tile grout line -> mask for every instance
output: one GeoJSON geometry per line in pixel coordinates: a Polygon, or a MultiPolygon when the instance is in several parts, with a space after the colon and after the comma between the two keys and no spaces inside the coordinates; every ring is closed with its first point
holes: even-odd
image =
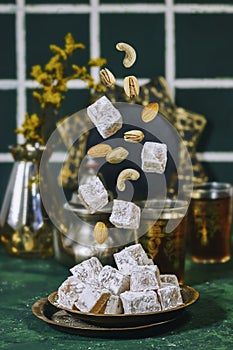
{"type": "MultiPolygon", "coordinates": [[[[233,78],[180,78],[174,80],[173,84],[175,88],[189,89],[202,88],[214,88],[212,89],[221,88],[233,88],[233,78]]],[[[18,79],[0,79],[0,90],[8,90],[17,89],[18,85],[18,79]]],[[[68,83],[68,87],[71,89],[82,89],[86,87],[86,84],[76,79],[68,83]]],[[[29,79],[24,82],[26,88],[33,89],[39,86],[39,83],[29,79]]],[[[150,78],[138,78],[141,85],[145,83],[149,82],[150,78]]],[[[123,79],[117,79],[117,82],[123,86],[123,79]]]]}
{"type": "MultiPolygon", "coordinates": [[[[90,10],[90,6],[83,4],[54,4],[56,5],[48,4],[48,5],[45,4],[41,5],[25,5],[25,13],[36,13],[63,14],[84,13],[88,13],[90,10]]],[[[121,6],[122,4],[110,4],[99,4],[99,12],[102,13],[113,13],[111,12],[120,13],[134,12],[141,13],[155,13],[167,11],[163,4],[146,4],[142,3],[130,4],[125,4],[121,6]]],[[[233,13],[233,5],[229,4],[194,4],[174,4],[174,13],[185,13],[196,14],[207,13],[233,13]]],[[[12,13],[17,12],[18,6],[13,4],[0,4],[0,13],[12,13]]]]}
{"type": "Polygon", "coordinates": [[[165,2],[166,6],[165,19],[165,76],[173,99],[175,99],[175,88],[174,84],[175,78],[175,25],[174,21],[173,4],[173,0],[166,0],[165,2]]]}
{"type": "Polygon", "coordinates": [[[197,79],[187,78],[180,78],[175,80],[175,84],[176,88],[182,88],[186,89],[195,88],[233,88],[233,79],[231,78],[201,78],[197,79]]]}
{"type": "MultiPolygon", "coordinates": [[[[161,13],[166,11],[166,7],[162,4],[146,4],[142,3],[130,4],[99,4],[99,13],[104,13],[161,13]]],[[[89,13],[91,9],[90,10],[90,5],[82,4],[54,4],[56,5],[49,4],[37,5],[25,4],[24,9],[26,13],[31,13],[58,14],[89,13]]],[[[195,0],[193,4],[174,4],[173,7],[175,13],[194,14],[199,14],[208,13],[212,14],[225,13],[233,13],[233,5],[229,4],[195,4],[195,0]]],[[[0,13],[13,13],[17,12],[19,6],[12,4],[0,4],[0,13]]]]}
{"type": "MultiPolygon", "coordinates": [[[[90,58],[95,58],[100,57],[100,26],[99,5],[99,0],[90,0],[90,35],[90,58]]],[[[93,77],[97,82],[99,79],[99,68],[97,67],[91,67],[90,72],[93,77]]]]}
{"type": "MultiPolygon", "coordinates": [[[[25,79],[25,69],[26,65],[25,58],[25,14],[24,10],[25,0],[16,0],[17,5],[19,10],[16,13],[16,24],[15,28],[16,32],[16,49],[17,65],[16,69],[17,79],[17,95],[16,118],[16,124],[17,128],[21,126],[22,122],[23,122],[26,109],[26,102],[25,79]]],[[[23,136],[18,134],[17,137],[17,142],[20,143],[24,141],[23,136]]]]}
{"type": "Polygon", "coordinates": [[[186,14],[224,14],[222,13],[227,14],[227,13],[232,14],[233,12],[233,5],[223,4],[214,4],[216,5],[210,4],[198,4],[192,3],[194,4],[178,4],[174,5],[174,7],[175,13],[186,14]]]}

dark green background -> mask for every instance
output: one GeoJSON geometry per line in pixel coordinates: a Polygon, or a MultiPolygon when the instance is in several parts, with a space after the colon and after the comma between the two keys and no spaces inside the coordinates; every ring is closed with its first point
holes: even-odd
{"type": "MultiPolygon", "coordinates": [[[[211,78],[233,78],[233,46],[232,42],[233,26],[233,14],[177,14],[175,16],[175,44],[176,78],[196,78],[200,79],[211,78]]],[[[101,55],[107,58],[109,66],[117,78],[122,78],[126,75],[125,68],[121,65],[122,53],[115,51],[115,42],[122,41],[130,42],[137,48],[138,56],[137,62],[127,73],[136,75],[140,78],[150,78],[160,75],[165,76],[165,16],[162,12],[157,14],[133,13],[105,13],[100,15],[100,41],[101,55]]],[[[202,114],[207,118],[207,126],[198,145],[198,152],[233,152],[232,136],[233,124],[233,88],[213,88],[184,89],[180,88],[175,91],[177,105],[202,114]]],[[[45,64],[50,54],[49,47],[51,43],[62,45],[65,34],[71,31],[77,41],[85,42],[87,49],[79,53],[75,58],[79,64],[86,62],[90,55],[89,14],[27,14],[25,20],[26,56],[26,74],[28,80],[32,64],[45,64]]],[[[15,13],[0,13],[0,79],[16,79],[16,52],[15,13]]],[[[14,131],[16,124],[16,90],[12,89],[6,90],[0,89],[1,122],[0,135],[0,153],[8,152],[8,145],[16,142],[14,131]]],[[[88,103],[89,93],[85,90],[70,90],[60,111],[60,116],[65,116],[85,107],[88,103]]],[[[232,182],[233,176],[233,163],[208,163],[204,162],[204,166],[211,180],[232,182]]],[[[12,163],[1,163],[0,204],[4,194],[12,163]]],[[[77,1],[73,0],[65,1],[27,0],[25,4],[89,4],[88,0],[77,1]]],[[[101,0],[100,4],[123,4],[144,3],[141,1],[113,1],[101,0]]],[[[31,97],[31,89],[27,90],[27,104],[29,113],[33,111],[33,103],[31,97]]],[[[175,0],[175,4],[206,4],[200,0],[193,1],[175,0]]],[[[233,4],[233,0],[226,0],[222,1],[208,0],[209,4],[233,4]]],[[[149,0],[148,4],[165,4],[162,0],[155,1],[149,0]]],[[[0,4],[12,4],[16,1],[0,0],[0,4]]]]}

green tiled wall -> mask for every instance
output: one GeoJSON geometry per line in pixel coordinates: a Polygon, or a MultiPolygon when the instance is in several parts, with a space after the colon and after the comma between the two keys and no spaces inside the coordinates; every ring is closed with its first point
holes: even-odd
{"type": "Polygon", "coordinates": [[[42,64],[48,61],[48,57],[50,57],[51,53],[49,49],[49,44],[55,44],[63,46],[64,42],[64,36],[69,32],[73,33],[77,42],[83,42],[86,46],[86,50],[79,50],[76,56],[74,56],[74,62],[76,57],[79,63],[83,64],[88,61],[90,55],[89,46],[90,48],[89,39],[89,15],[85,14],[79,15],[75,14],[75,15],[70,14],[69,16],[65,15],[37,14],[28,14],[26,17],[26,25],[27,37],[26,41],[27,53],[27,69],[28,79],[31,68],[31,66],[38,63],[38,57],[40,57],[39,61],[42,64]]]}
{"type": "Polygon", "coordinates": [[[176,14],[176,73],[178,78],[203,78],[226,77],[233,76],[233,50],[230,50],[233,30],[233,14],[176,14]]]}
{"type": "Polygon", "coordinates": [[[164,18],[163,14],[102,14],[100,19],[101,23],[101,54],[108,59],[108,65],[118,78],[122,78],[129,73],[141,77],[153,77],[157,75],[164,75],[164,51],[165,47],[164,28],[164,18]],[[115,49],[115,44],[120,41],[131,42],[137,48],[138,56],[137,60],[133,67],[126,71],[122,64],[123,53],[119,52],[115,49]],[[137,28],[137,35],[135,35],[135,28],[137,28]],[[156,35],[151,34],[156,33],[156,35]]]}
{"type": "Polygon", "coordinates": [[[4,14],[0,13],[0,40],[1,44],[0,59],[0,79],[11,79],[16,77],[16,63],[15,40],[15,15],[8,14],[4,14]]]}
{"type": "Polygon", "coordinates": [[[7,91],[3,90],[0,90],[0,101],[1,111],[0,118],[1,122],[0,141],[0,152],[8,152],[8,145],[13,144],[16,142],[16,136],[14,132],[16,128],[16,117],[15,119],[16,111],[16,92],[11,90],[7,91]]]}
{"type": "Polygon", "coordinates": [[[176,95],[177,104],[191,110],[204,114],[207,118],[207,124],[199,144],[198,151],[204,152],[207,151],[232,151],[233,143],[232,133],[233,129],[233,89],[202,89],[184,90],[178,89],[176,95]]]}
{"type": "MultiPolygon", "coordinates": [[[[207,119],[207,126],[198,145],[198,152],[233,152],[232,132],[233,128],[233,85],[226,88],[222,85],[212,88],[207,83],[205,87],[205,79],[220,79],[233,82],[233,47],[232,43],[233,27],[233,11],[223,13],[201,13],[201,5],[210,10],[212,5],[220,5],[227,8],[231,5],[233,10],[233,0],[210,0],[206,1],[198,0],[173,0],[173,6],[170,10],[174,10],[174,56],[175,67],[174,86],[175,98],[177,105],[205,115],[207,119]],[[184,85],[176,86],[176,81],[185,83],[186,79],[204,81],[204,86],[199,87],[184,85]],[[196,13],[191,12],[191,3],[200,6],[200,11],[196,13]],[[190,11],[181,13],[185,6],[190,6],[190,11]]],[[[162,11],[170,2],[163,0],[149,0],[145,2],[138,0],[99,0],[99,15],[98,19],[99,29],[99,42],[100,54],[108,60],[107,66],[112,70],[118,79],[122,79],[126,74],[136,75],[140,78],[149,79],[159,75],[166,76],[167,70],[167,51],[168,40],[167,13],[162,11]],[[115,44],[119,41],[124,41],[132,43],[138,51],[138,58],[135,65],[127,71],[122,65],[123,54],[115,49],[115,44]],[[159,5],[153,8],[160,9],[155,13],[145,11],[145,5],[159,5]],[[121,12],[110,10],[106,12],[107,5],[118,5],[121,12]],[[144,9],[142,12],[134,10],[133,4],[140,6],[144,9]],[[131,6],[130,12],[124,13],[127,5],[131,6]],[[105,12],[101,10],[103,4],[105,12]]],[[[68,31],[72,32],[76,40],[86,44],[87,50],[79,51],[73,60],[81,64],[89,60],[91,40],[90,27],[92,17],[88,10],[88,6],[83,6],[83,13],[62,13],[64,5],[92,5],[91,0],[25,0],[25,6],[29,6],[34,13],[25,12],[25,67],[26,79],[30,80],[31,65],[43,64],[47,61],[50,54],[49,47],[51,43],[62,45],[64,36],[68,31]],[[35,13],[33,5],[44,5],[50,5],[54,12],[48,13],[35,13]]],[[[17,0],[0,0],[0,37],[1,45],[0,56],[0,95],[1,117],[0,140],[0,153],[4,155],[8,153],[8,146],[17,141],[14,131],[16,127],[17,107],[19,101],[17,95],[17,62],[16,41],[18,34],[16,30],[16,23],[17,13],[12,10],[5,13],[3,9],[5,5],[18,4],[17,0]],[[1,85],[3,81],[8,81],[6,86],[1,85]]],[[[87,106],[90,93],[84,89],[71,89],[66,96],[62,107],[57,118],[68,115],[87,106]]],[[[222,160],[217,162],[204,162],[204,166],[211,180],[233,182],[233,163],[222,160]]],[[[6,163],[3,156],[0,161],[1,182],[0,187],[0,205],[3,196],[11,168],[13,163],[6,163]]],[[[26,88],[27,111],[33,112],[33,102],[31,96],[31,88],[26,88]]],[[[55,124],[56,120],[51,120],[51,129],[55,124]]]]}

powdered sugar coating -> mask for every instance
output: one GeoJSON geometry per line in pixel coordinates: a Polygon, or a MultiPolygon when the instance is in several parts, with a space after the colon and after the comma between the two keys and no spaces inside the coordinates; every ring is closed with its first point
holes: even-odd
{"type": "Polygon", "coordinates": [[[115,108],[109,99],[105,96],[103,96],[87,108],[87,113],[89,117],[96,127],[101,136],[105,139],[116,133],[122,126],[122,118],[121,114],[118,109],[115,108]]]}
{"type": "Polygon", "coordinates": [[[125,248],[119,252],[114,254],[114,258],[118,269],[119,269],[119,271],[126,275],[131,275],[132,272],[135,267],[140,266],[149,265],[153,265],[153,260],[149,259],[146,253],[142,247],[141,244],[136,244],[125,248]]]}
{"type": "Polygon", "coordinates": [[[92,214],[104,207],[104,206],[108,204],[108,195],[107,191],[98,176],[94,177],[91,182],[86,184],[80,185],[78,191],[79,197],[81,202],[88,210],[92,214]]]}
{"type": "Polygon", "coordinates": [[[170,286],[163,287],[157,290],[158,297],[161,304],[162,310],[165,310],[173,308],[183,304],[183,301],[180,289],[178,286],[168,285],[170,286]]]}
{"type": "Polygon", "coordinates": [[[141,209],[136,205],[134,203],[121,200],[115,200],[117,199],[113,200],[113,206],[111,215],[109,219],[109,220],[112,224],[118,228],[133,229],[138,229],[140,224],[140,221],[141,209]]]}
{"type": "Polygon", "coordinates": [[[103,287],[108,289],[114,294],[118,295],[123,292],[127,290],[129,290],[130,285],[130,281],[129,276],[126,276],[121,273],[116,269],[111,266],[107,265],[105,266],[104,266],[100,273],[98,278],[99,282],[103,285],[103,287]]]}
{"type": "Polygon", "coordinates": [[[161,274],[160,277],[161,282],[164,283],[175,285],[179,287],[179,284],[177,276],[174,274],[161,274]]]}
{"type": "Polygon", "coordinates": [[[73,308],[75,302],[78,300],[79,296],[82,292],[85,287],[85,284],[75,276],[71,276],[66,279],[58,289],[58,295],[57,304],[66,308],[71,309],[73,308]]]}
{"type": "Polygon", "coordinates": [[[132,291],[136,291],[155,290],[159,288],[161,284],[160,281],[160,273],[157,265],[151,265],[149,266],[138,266],[134,268],[130,277],[130,290],[132,291]]]}
{"type": "Polygon", "coordinates": [[[84,283],[94,284],[95,285],[99,285],[98,277],[101,270],[102,270],[103,266],[97,257],[93,257],[80,263],[71,268],[70,270],[73,275],[84,283]]]}
{"type": "Polygon", "coordinates": [[[161,311],[161,306],[157,296],[156,292],[152,291],[137,292],[127,291],[120,295],[121,300],[123,305],[124,313],[128,314],[132,314],[150,312],[154,312],[161,311]]]}
{"type": "Polygon", "coordinates": [[[80,311],[85,312],[90,312],[100,299],[102,295],[109,294],[110,297],[110,295],[109,291],[105,289],[96,288],[98,287],[92,285],[86,284],[85,288],[84,289],[80,295],[75,305],[80,311]]]}
{"type": "Polygon", "coordinates": [[[121,300],[119,296],[117,295],[111,295],[108,301],[107,302],[106,307],[104,313],[107,314],[119,314],[123,313],[123,308],[121,300]]]}
{"type": "Polygon", "coordinates": [[[153,172],[161,174],[164,173],[167,161],[167,145],[162,143],[152,142],[145,142],[141,154],[142,166],[142,170],[146,172],[153,172]]]}

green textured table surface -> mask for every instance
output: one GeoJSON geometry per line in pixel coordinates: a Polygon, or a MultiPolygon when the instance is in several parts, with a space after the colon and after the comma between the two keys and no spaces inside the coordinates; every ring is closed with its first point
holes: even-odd
{"type": "Polygon", "coordinates": [[[103,339],[82,337],[61,332],[35,317],[31,311],[32,305],[38,300],[47,296],[59,286],[70,273],[67,269],[54,260],[26,260],[13,258],[6,255],[4,251],[0,248],[0,303],[1,307],[0,318],[0,349],[16,350],[20,349],[35,350],[48,350],[73,349],[98,350],[165,349],[187,349],[224,350],[233,348],[233,261],[224,264],[206,265],[194,264],[187,258],[185,277],[185,284],[192,286],[200,292],[200,298],[196,303],[189,307],[177,324],[173,323],[172,326],[147,338],[131,339],[103,339]]]}

